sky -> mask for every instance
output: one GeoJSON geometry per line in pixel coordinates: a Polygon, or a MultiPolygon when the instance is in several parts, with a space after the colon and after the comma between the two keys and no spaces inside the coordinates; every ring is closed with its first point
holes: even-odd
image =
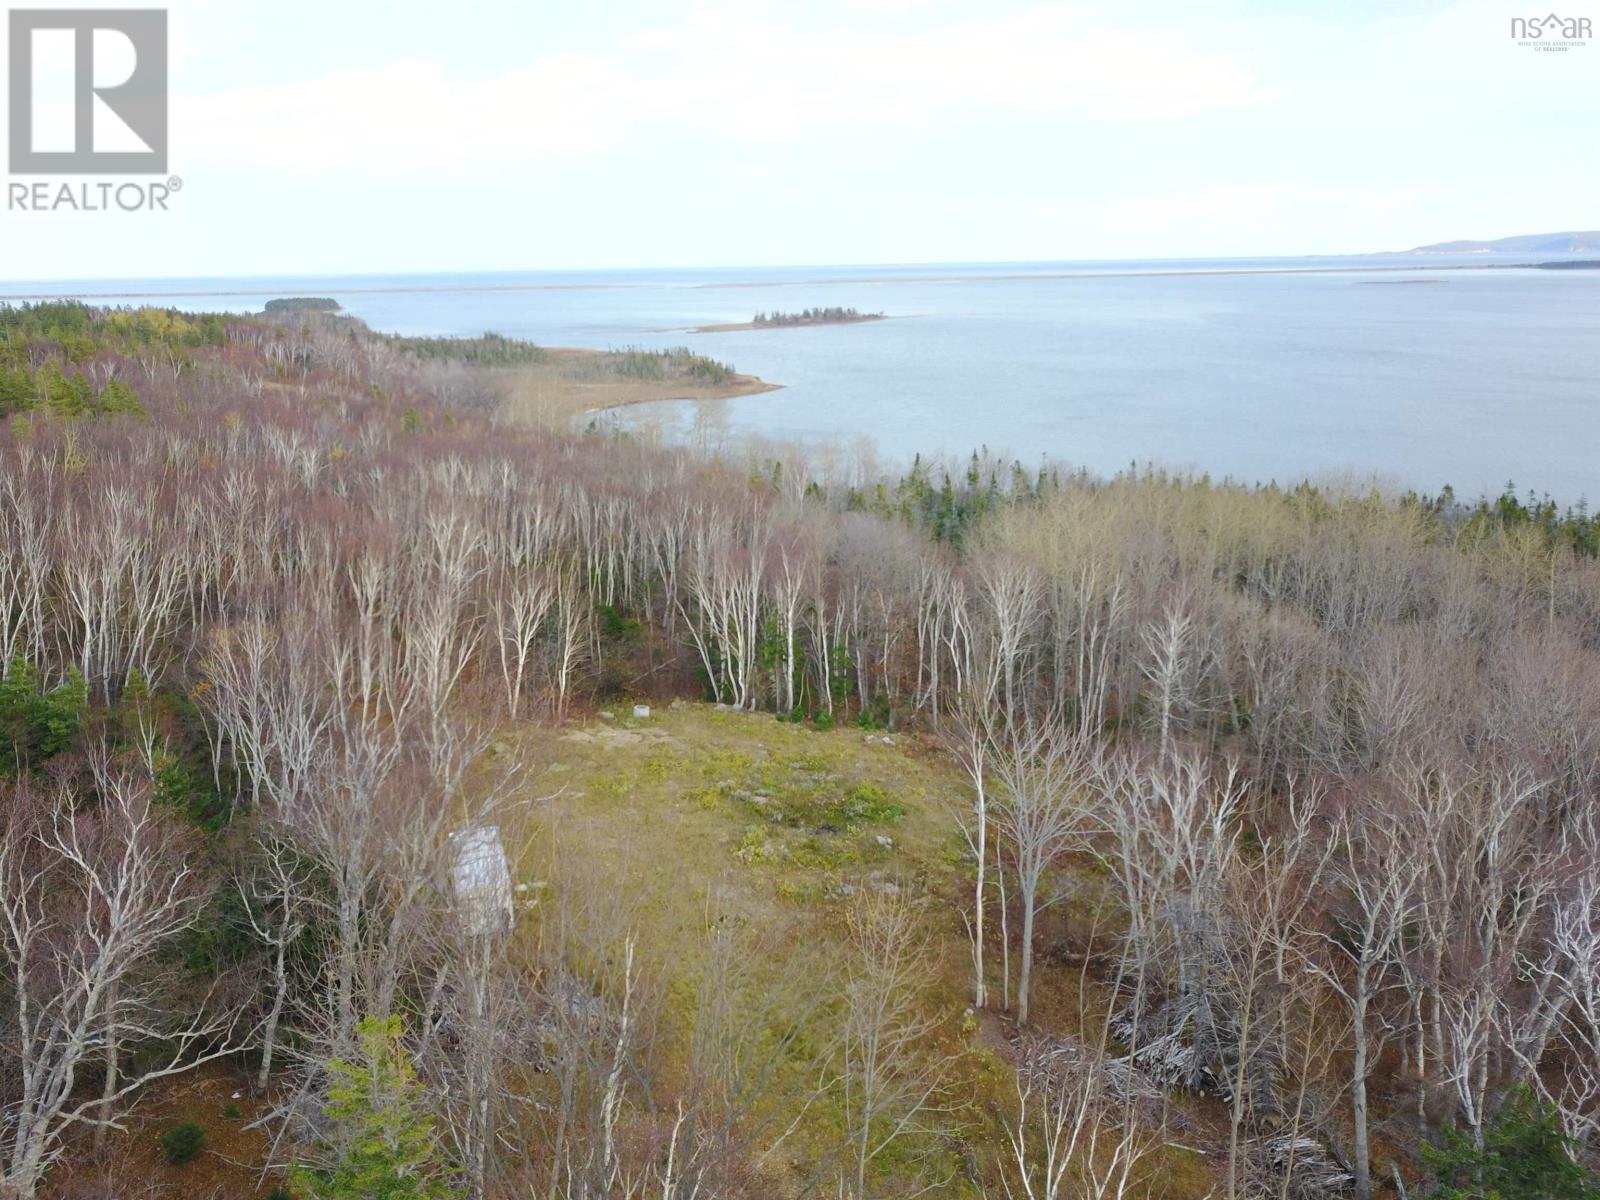
{"type": "MultiPolygon", "coordinates": [[[[1508,31],[1528,0],[1247,0],[1054,3],[911,0],[704,1],[473,0],[456,4],[410,0],[172,0],[170,171],[184,182],[166,212],[0,212],[0,280],[878,263],[973,262],[1363,253],[1456,238],[1600,227],[1600,38],[1564,54],[1519,47],[1508,31]]],[[[1561,0],[1559,13],[1600,21],[1600,0],[1561,0]]]]}

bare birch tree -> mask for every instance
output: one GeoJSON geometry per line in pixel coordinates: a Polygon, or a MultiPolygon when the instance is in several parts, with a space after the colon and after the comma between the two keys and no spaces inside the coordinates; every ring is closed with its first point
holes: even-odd
{"type": "MultiPolygon", "coordinates": [[[[882,1153],[902,1139],[919,1139],[937,1132],[945,1104],[941,1095],[946,1061],[923,1044],[938,1022],[925,1008],[922,992],[930,981],[925,940],[917,904],[898,889],[863,892],[849,914],[853,958],[845,988],[841,1078],[851,1194],[859,1200],[867,1200],[870,1168],[882,1153]]],[[[902,1185],[896,1196],[915,1195],[926,1189],[902,1185]]]]}
{"type": "Polygon", "coordinates": [[[237,1051],[241,1043],[230,1035],[234,1016],[205,1005],[186,1015],[164,1012],[159,981],[144,969],[198,918],[204,894],[201,879],[180,833],[151,804],[147,788],[126,777],[115,776],[95,811],[68,789],[44,796],[22,783],[10,789],[0,844],[0,934],[9,971],[11,1021],[17,1040],[9,1051],[21,1086],[0,1127],[4,1148],[2,1181],[20,1197],[33,1197],[45,1170],[63,1153],[66,1134],[77,1124],[116,1123],[115,1105],[152,1082],[237,1051]],[[118,1046],[150,1040],[167,1047],[146,1065],[124,1071],[118,1046]],[[81,1076],[99,1065],[111,1080],[98,1094],[84,1099],[77,1090],[81,1076]]]}
{"type": "Polygon", "coordinates": [[[995,820],[1014,851],[1018,894],[1022,910],[1017,1012],[1019,1023],[1028,1024],[1036,917],[1057,898],[1040,894],[1047,873],[1067,850],[1084,838],[1087,791],[1092,774],[1092,750],[1081,740],[1069,734],[1053,714],[1043,720],[1017,722],[1001,732],[992,756],[994,774],[1000,788],[995,820]]]}

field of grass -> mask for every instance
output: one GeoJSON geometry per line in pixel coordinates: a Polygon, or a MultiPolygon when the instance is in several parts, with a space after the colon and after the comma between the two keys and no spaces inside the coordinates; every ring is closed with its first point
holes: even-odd
{"type": "MultiPolygon", "coordinates": [[[[828,731],[717,707],[679,702],[636,721],[626,705],[572,727],[509,733],[492,748],[497,759],[520,762],[534,806],[533,837],[522,872],[539,882],[571,877],[578,856],[583,874],[614,887],[663,1000],[656,1037],[664,1062],[687,1056],[697,989],[708,968],[707,928],[719,920],[736,922],[765,953],[751,958],[743,984],[746,997],[763,1004],[801,980],[839,981],[850,959],[847,912],[862,891],[891,889],[918,897],[933,969],[919,1003],[933,1027],[922,1050],[946,1062],[944,1134],[932,1147],[932,1174],[951,1177],[933,1196],[983,1196],[982,1182],[967,1175],[982,1143],[991,1162],[1014,1098],[1009,1060],[1013,1031],[1005,1018],[971,1012],[969,948],[958,905],[972,878],[949,806],[966,803],[966,781],[929,740],[843,728],[828,731]]],[[[809,1094],[805,1082],[826,1070],[817,1041],[800,1039],[789,1083],[771,1089],[806,1111],[780,1114],[776,1128],[800,1118],[765,1180],[773,1196],[795,1194],[833,1150],[843,1119],[835,1096],[809,1094]]],[[[1061,954],[1040,964],[1037,1005],[1047,1026],[1072,1033],[1082,1010],[1078,968],[1061,954]]],[[[1160,1151],[1148,1195],[1183,1200],[1208,1193],[1214,1178],[1204,1159],[1179,1148],[1160,1151]]],[[[833,994],[818,1009],[819,1027],[836,1020],[841,1000],[833,994]]],[[[1066,903],[1057,929],[1070,941],[1076,918],[1066,903]]]]}

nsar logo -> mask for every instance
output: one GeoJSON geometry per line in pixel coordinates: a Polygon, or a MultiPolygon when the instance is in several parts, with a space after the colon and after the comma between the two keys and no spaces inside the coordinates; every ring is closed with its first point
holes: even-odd
{"type": "Polygon", "coordinates": [[[1584,46],[1592,34],[1590,17],[1562,17],[1554,12],[1541,17],[1512,17],[1510,35],[1522,46],[1545,51],[1565,51],[1584,46]]]}

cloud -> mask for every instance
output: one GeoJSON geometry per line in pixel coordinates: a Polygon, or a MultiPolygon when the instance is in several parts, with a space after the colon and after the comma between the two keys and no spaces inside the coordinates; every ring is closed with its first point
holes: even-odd
{"type": "Polygon", "coordinates": [[[406,60],[378,68],[339,72],[296,83],[243,89],[217,95],[173,98],[174,139],[193,159],[308,172],[334,169],[401,175],[417,170],[495,159],[570,154],[614,141],[630,122],[625,109],[636,88],[604,62],[573,55],[548,56],[532,68],[481,81],[451,80],[433,63],[406,60]]]}
{"type": "Polygon", "coordinates": [[[1378,231],[1423,225],[1418,214],[1438,210],[1440,197],[1428,190],[1407,185],[1379,186],[1321,185],[1303,182],[1212,184],[1197,181],[1190,184],[1179,182],[1157,191],[1101,198],[1087,204],[1023,205],[1013,214],[1016,227],[1029,230],[1058,229],[1075,256],[1137,257],[1258,255],[1374,251],[1405,248],[1405,244],[1385,245],[1378,231]]]}
{"type": "Polygon", "coordinates": [[[453,78],[432,61],[412,60],[277,85],[174,98],[174,141],[190,160],[313,173],[331,169],[399,178],[418,170],[494,164],[559,163],[667,132],[741,147],[926,135],[953,121],[1039,116],[1110,122],[1160,121],[1255,103],[1263,98],[1250,66],[1240,55],[1202,50],[1171,35],[1108,26],[1061,7],[949,21],[915,32],[809,27],[748,14],[737,8],[702,10],[678,24],[630,35],[602,53],[546,54],[525,67],[480,80],[453,78]]]}

